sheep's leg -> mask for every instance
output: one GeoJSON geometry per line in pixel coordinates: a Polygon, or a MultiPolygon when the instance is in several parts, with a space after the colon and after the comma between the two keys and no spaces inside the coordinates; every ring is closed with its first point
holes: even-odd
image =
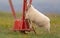
{"type": "Polygon", "coordinates": [[[33,26],[32,27],[32,28],[35,34],[36,34],[36,32],[33,26]]]}
{"type": "Polygon", "coordinates": [[[36,33],[34,29],[32,21],[28,20],[28,22],[32,31],[34,31],[35,35],[36,33]]]}
{"type": "Polygon", "coordinates": [[[33,26],[32,20],[31,22],[29,19],[30,25],[30,29],[31,27],[34,32],[36,35],[36,32],[33,26]]]}
{"type": "Polygon", "coordinates": [[[30,26],[29,25],[30,29],[32,25],[29,19],[28,22],[30,26]]]}

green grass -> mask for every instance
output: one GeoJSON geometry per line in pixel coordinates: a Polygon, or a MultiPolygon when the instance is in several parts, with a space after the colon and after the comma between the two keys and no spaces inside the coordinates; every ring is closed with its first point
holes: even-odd
{"type": "MultiPolygon", "coordinates": [[[[27,34],[23,34],[18,31],[17,32],[13,32],[9,29],[13,28],[14,20],[14,19],[11,13],[0,12],[0,38],[60,38],[60,14],[46,14],[51,20],[51,30],[50,34],[46,32],[45,31],[43,28],[40,28],[37,26],[36,25],[34,26],[37,33],[37,35],[34,34],[34,32],[30,32],[27,34]]],[[[18,13],[17,16],[18,18],[21,17],[21,15],[20,17],[18,13]]]]}

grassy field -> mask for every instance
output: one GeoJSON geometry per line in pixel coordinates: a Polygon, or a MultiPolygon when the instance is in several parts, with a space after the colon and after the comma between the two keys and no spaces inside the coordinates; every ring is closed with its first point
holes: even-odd
{"type": "MultiPolygon", "coordinates": [[[[60,14],[46,14],[51,20],[51,30],[50,34],[46,32],[43,28],[40,28],[37,26],[36,25],[34,26],[37,33],[35,36],[34,32],[30,32],[27,34],[23,34],[17,31],[18,32],[13,32],[9,29],[13,28],[14,20],[14,19],[11,13],[0,12],[0,38],[60,38],[60,14]]],[[[19,16],[19,14],[17,14],[18,18],[22,16],[19,16]]]]}

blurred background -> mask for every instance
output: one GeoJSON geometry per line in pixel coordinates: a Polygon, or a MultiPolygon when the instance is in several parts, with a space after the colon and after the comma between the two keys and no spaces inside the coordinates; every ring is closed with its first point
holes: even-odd
{"type": "MultiPolygon", "coordinates": [[[[32,5],[33,3],[33,6],[41,12],[46,13],[60,13],[60,0],[33,0],[32,5]]],[[[10,9],[8,0],[0,0],[0,11],[4,11],[7,12],[5,11],[9,12],[12,11],[10,9]]],[[[19,12],[22,10],[22,6],[23,0],[12,0],[15,10],[19,12]]]]}

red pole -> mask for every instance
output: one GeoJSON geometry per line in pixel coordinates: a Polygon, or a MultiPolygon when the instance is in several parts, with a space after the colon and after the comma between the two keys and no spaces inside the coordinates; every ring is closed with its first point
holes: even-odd
{"type": "MultiPolygon", "coordinates": [[[[25,13],[28,6],[27,5],[27,0],[23,0],[23,8],[22,19],[23,23],[22,24],[23,27],[21,28],[25,28],[25,23],[27,22],[28,24],[28,21],[25,20],[25,13]]],[[[29,2],[30,6],[32,4],[32,0],[30,0],[29,2]]]]}
{"type": "Polygon", "coordinates": [[[30,0],[30,3],[28,4],[32,4],[32,0],[30,0]]]}
{"type": "MultiPolygon", "coordinates": [[[[23,15],[26,15],[25,14],[25,13],[27,6],[27,0],[24,0],[23,5],[23,15]]],[[[24,16],[24,17],[25,17],[25,16],[24,16]]]]}
{"type": "Polygon", "coordinates": [[[23,8],[22,19],[23,23],[22,24],[23,28],[22,26],[23,30],[25,27],[25,13],[27,5],[27,0],[23,0],[23,8]]]}
{"type": "Polygon", "coordinates": [[[9,1],[10,7],[13,15],[16,20],[16,16],[15,11],[13,7],[12,1],[10,0],[9,1]]]}

